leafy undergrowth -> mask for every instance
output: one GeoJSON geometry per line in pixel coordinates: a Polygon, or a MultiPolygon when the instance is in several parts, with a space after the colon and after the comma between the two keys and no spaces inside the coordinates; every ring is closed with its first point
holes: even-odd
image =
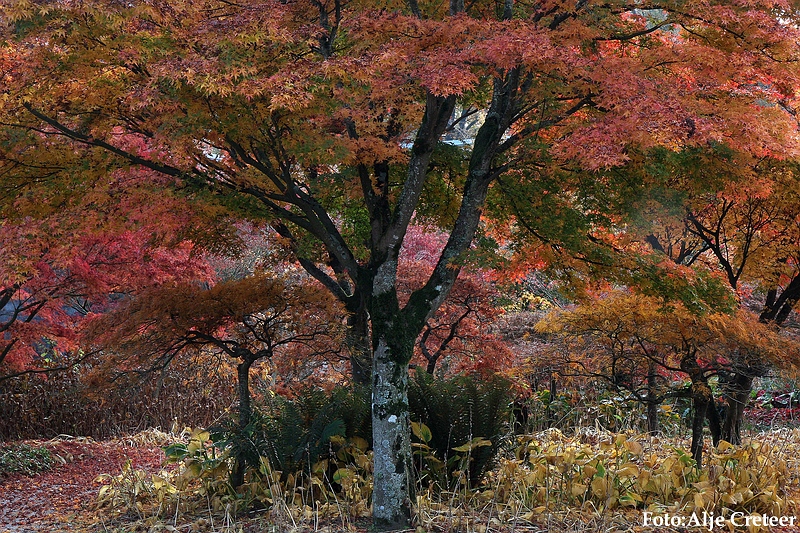
{"type": "Polygon", "coordinates": [[[746,411],[747,420],[756,428],[790,427],[796,425],[800,422],[800,407],[793,407],[789,408],[776,408],[764,409],[762,408],[750,409],[746,411]]]}
{"type": "MultiPolygon", "coordinates": [[[[688,515],[699,511],[718,512],[726,509],[759,514],[797,516],[800,478],[800,430],[783,430],[754,435],[741,447],[724,446],[706,452],[706,468],[698,471],[683,450],[687,443],[673,439],[654,439],[632,434],[619,435],[588,430],[573,437],[552,430],[521,438],[513,450],[508,450],[476,491],[457,487],[449,492],[421,486],[417,498],[417,526],[408,533],[473,533],[625,531],[677,533],[686,529],[644,526],[643,511],[688,515]]],[[[323,472],[304,488],[298,476],[281,477],[264,466],[262,475],[252,475],[246,488],[252,492],[246,505],[259,511],[237,511],[244,501],[225,491],[223,457],[210,455],[202,433],[186,434],[177,448],[186,452],[177,465],[162,466],[163,447],[178,437],[152,431],[129,438],[103,442],[80,439],[61,439],[26,444],[49,449],[55,463],[51,470],[31,477],[16,473],[0,480],[0,533],[52,531],[128,533],[190,532],[249,533],[367,532],[369,526],[367,454],[350,444],[330,478],[323,472]]],[[[788,532],[795,529],[775,527],[769,531],[788,532]]]]}
{"type": "Polygon", "coordinates": [[[50,453],[49,449],[43,446],[34,446],[23,443],[15,445],[0,446],[0,476],[6,476],[10,474],[20,473],[31,476],[43,471],[49,470],[54,464],[54,456],[50,453]]]}
{"type": "MultiPolygon", "coordinates": [[[[520,438],[474,491],[467,489],[466,479],[443,491],[433,483],[419,489],[416,502],[418,532],[477,533],[523,531],[655,531],[643,525],[643,513],[682,515],[740,512],[746,515],[797,516],[799,431],[782,430],[758,435],[737,448],[726,443],[706,453],[706,468],[698,469],[684,450],[687,442],[628,434],[616,434],[588,429],[570,437],[554,429],[520,438]]],[[[127,531],[132,519],[139,531],[217,531],[227,533],[243,531],[363,531],[369,515],[369,454],[364,443],[343,440],[331,458],[311,467],[308,477],[273,472],[266,463],[250,476],[237,497],[226,483],[229,465],[224,454],[217,455],[204,432],[195,431],[180,445],[169,447],[180,468],[150,473],[126,466],[121,474],[101,478],[109,484],[99,492],[99,503],[113,518],[114,531],[127,531]],[[242,516],[241,509],[262,508],[255,517],[242,516]]],[[[421,478],[434,479],[435,458],[427,457],[427,445],[417,443],[421,478]]],[[[657,531],[683,531],[660,526],[657,531]]],[[[460,445],[454,451],[470,452],[460,445]]]]}

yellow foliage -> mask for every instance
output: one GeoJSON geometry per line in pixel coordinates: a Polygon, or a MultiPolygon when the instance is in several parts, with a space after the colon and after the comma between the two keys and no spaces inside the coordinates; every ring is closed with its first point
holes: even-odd
{"type": "Polygon", "coordinates": [[[718,513],[729,511],[777,515],[796,504],[788,495],[789,472],[784,459],[778,455],[786,450],[777,449],[767,442],[755,442],[736,447],[724,442],[712,452],[705,469],[698,469],[689,455],[679,448],[659,448],[645,454],[643,443],[622,434],[598,442],[578,436],[569,438],[551,431],[521,438],[516,458],[503,461],[487,480],[496,500],[501,501],[509,508],[545,508],[553,510],[575,507],[601,510],[622,507],[677,509],[690,513],[695,509],[718,513]]]}

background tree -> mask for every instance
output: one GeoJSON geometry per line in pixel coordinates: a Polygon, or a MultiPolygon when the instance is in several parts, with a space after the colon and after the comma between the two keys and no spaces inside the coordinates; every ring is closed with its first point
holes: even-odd
{"type": "Polygon", "coordinates": [[[703,444],[703,428],[708,417],[715,446],[721,438],[722,424],[717,414],[709,380],[737,367],[759,361],[786,368],[795,364],[799,345],[760,322],[755,314],[740,310],[732,314],[721,312],[698,314],[677,303],[669,303],[657,298],[625,293],[612,295],[572,310],[555,313],[536,327],[541,331],[554,334],[564,342],[556,343],[550,352],[562,363],[562,372],[568,375],[588,376],[602,380],[613,388],[630,393],[634,399],[648,406],[648,429],[654,430],[657,407],[667,398],[686,397],[691,399],[693,408],[691,453],[698,465],[702,462],[703,444]]]}
{"type": "MultiPolygon", "coordinates": [[[[498,304],[500,293],[496,286],[500,273],[490,268],[467,267],[463,269],[450,292],[440,307],[426,323],[417,341],[413,363],[419,360],[427,373],[433,374],[437,367],[445,374],[453,376],[462,373],[507,371],[513,362],[513,357],[508,347],[498,335],[496,321],[503,313],[498,304]]],[[[447,241],[447,235],[433,227],[411,225],[400,254],[398,270],[400,274],[398,281],[399,301],[403,304],[416,288],[424,284],[434,267],[440,253],[447,241]]]]}
{"type": "Polygon", "coordinates": [[[152,243],[153,234],[147,227],[118,233],[66,235],[68,225],[58,226],[59,216],[44,220],[4,221],[0,231],[4,244],[0,273],[0,381],[33,373],[47,373],[68,368],[86,358],[90,354],[80,349],[81,326],[87,317],[106,310],[115,298],[143,287],[167,283],[184,278],[200,280],[207,279],[210,273],[202,259],[192,254],[192,243],[184,242],[165,247],[152,243]]]}
{"type": "MultiPolygon", "coordinates": [[[[798,205],[796,201],[800,189],[795,162],[779,162],[769,158],[754,160],[721,147],[716,150],[690,150],[680,154],[655,154],[648,168],[662,167],[656,173],[672,177],[659,186],[671,185],[674,191],[664,196],[657,187],[644,196],[651,199],[642,226],[649,234],[645,239],[654,249],[680,264],[702,263],[720,272],[740,298],[743,306],[755,309],[761,321],[781,326],[786,320],[800,297],[800,285],[798,265],[798,205]]],[[[723,439],[738,444],[743,413],[755,378],[766,374],[769,365],[753,360],[751,365],[733,368],[724,380],[728,413],[723,430],[723,439]]]]}
{"type": "MultiPolygon", "coordinates": [[[[152,187],[191,190],[198,200],[216,192],[225,208],[269,221],[293,247],[299,263],[347,307],[354,334],[354,374],[363,379],[372,364],[374,453],[374,519],[377,529],[403,528],[410,523],[412,481],[407,399],[407,369],[417,338],[456,282],[461,260],[479,231],[490,186],[503,185],[502,197],[543,198],[564,164],[595,170],[624,163],[633,145],[676,147],[724,141],[745,152],[792,150],[792,116],[765,102],[786,101],[795,94],[797,45],[792,7],[781,2],[658,3],[643,11],[639,2],[464,3],[394,2],[223,2],[147,3],[130,6],[100,0],[78,4],[13,2],[5,6],[3,96],[1,144],[8,160],[3,185],[23,196],[43,187],[67,191],[69,183],[101,180],[114,168],[143,166],[165,177],[152,187]],[[450,235],[428,280],[400,306],[397,289],[399,252],[418,207],[441,199],[426,188],[437,167],[453,193],[453,213],[440,219],[450,235]],[[462,171],[448,173],[436,156],[443,135],[479,110],[486,114],[473,139],[461,146],[462,171]]],[[[591,180],[569,185],[598,192],[610,184],[591,180]]],[[[548,220],[566,229],[559,210],[540,210],[548,220]]]]}

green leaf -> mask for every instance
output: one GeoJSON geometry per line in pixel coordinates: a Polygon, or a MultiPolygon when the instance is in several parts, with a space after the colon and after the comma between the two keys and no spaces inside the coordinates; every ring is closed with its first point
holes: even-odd
{"type": "Polygon", "coordinates": [[[346,427],[344,421],[340,419],[335,419],[326,426],[323,431],[320,440],[323,444],[331,440],[332,436],[344,436],[346,431],[346,427]]]}
{"type": "Polygon", "coordinates": [[[188,449],[186,445],[182,443],[175,443],[164,448],[164,452],[166,457],[167,462],[172,463],[176,462],[182,459],[188,455],[188,449]]]}
{"type": "Polygon", "coordinates": [[[337,483],[341,484],[343,480],[348,478],[352,476],[352,472],[346,468],[340,468],[334,472],[333,477],[333,481],[337,483]]]}
{"type": "Polygon", "coordinates": [[[595,473],[594,478],[600,478],[605,477],[606,473],[606,470],[601,462],[598,461],[596,468],[597,468],[597,472],[595,473]]]}
{"type": "Polygon", "coordinates": [[[451,448],[457,452],[468,452],[474,448],[490,446],[492,445],[491,441],[483,438],[484,437],[476,437],[470,441],[460,446],[451,448]]]}
{"type": "Polygon", "coordinates": [[[411,422],[411,426],[413,434],[422,441],[427,444],[432,440],[432,433],[430,429],[423,423],[411,422]]]}

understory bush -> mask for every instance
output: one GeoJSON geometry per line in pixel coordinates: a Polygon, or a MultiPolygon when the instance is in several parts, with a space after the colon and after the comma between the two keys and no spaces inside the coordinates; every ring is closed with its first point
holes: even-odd
{"type": "Polygon", "coordinates": [[[500,501],[514,501],[516,506],[535,512],[570,507],[597,510],[613,509],[623,507],[678,511],[685,514],[707,511],[718,515],[736,511],[777,516],[796,504],[790,497],[789,482],[791,477],[787,462],[785,443],[753,442],[735,446],[723,441],[713,450],[704,468],[698,468],[694,460],[683,448],[655,441],[655,445],[637,439],[630,434],[587,434],[568,437],[554,429],[539,434],[520,437],[514,458],[504,459],[490,475],[485,484],[500,501]]]}
{"type": "MultiPolygon", "coordinates": [[[[642,511],[688,515],[705,512],[728,518],[734,512],[779,516],[794,509],[792,468],[787,465],[796,455],[797,432],[766,437],[737,447],[724,443],[710,452],[706,467],[699,469],[680,441],[654,439],[631,433],[617,434],[587,429],[568,436],[555,429],[518,437],[515,446],[506,453],[485,474],[482,481],[469,490],[464,484],[456,491],[439,491],[434,483],[417,492],[416,507],[419,523],[434,530],[443,530],[471,514],[486,510],[501,523],[539,523],[553,513],[583,512],[586,516],[621,516],[630,510],[633,521],[640,521],[642,511]]],[[[308,474],[282,476],[263,458],[258,469],[251,470],[237,495],[227,483],[230,461],[213,446],[208,431],[195,431],[186,442],[167,449],[180,468],[151,474],[125,466],[121,475],[98,478],[106,484],[100,491],[98,505],[120,513],[132,513],[152,524],[165,517],[174,523],[175,516],[209,511],[232,514],[257,504],[267,510],[270,522],[290,526],[319,524],[321,520],[341,520],[343,524],[370,515],[372,458],[363,439],[331,436],[329,457],[311,466],[308,474]]],[[[421,423],[416,423],[416,435],[423,442],[432,440],[421,423]]],[[[468,456],[466,448],[459,447],[461,457],[468,456]]]]}
{"type": "Polygon", "coordinates": [[[26,475],[31,476],[43,471],[49,470],[54,464],[54,459],[49,450],[45,447],[28,445],[29,444],[17,444],[19,445],[0,446],[0,477],[10,474],[19,473],[26,475]]]}
{"type": "Polygon", "coordinates": [[[258,470],[265,461],[286,480],[290,474],[306,473],[310,475],[313,466],[330,457],[334,451],[332,438],[359,439],[369,443],[371,439],[371,406],[369,402],[369,390],[362,387],[337,387],[330,393],[310,386],[291,399],[278,395],[272,395],[253,410],[250,422],[245,429],[240,428],[234,418],[227,419],[209,429],[211,439],[219,449],[226,452],[228,457],[245,465],[252,470],[258,470]]]}
{"type": "Polygon", "coordinates": [[[414,435],[418,438],[417,464],[418,472],[423,481],[435,482],[442,490],[452,489],[456,485],[463,483],[471,487],[476,486],[497,455],[503,437],[510,432],[510,406],[512,400],[510,382],[498,376],[482,378],[467,376],[459,376],[449,379],[436,379],[424,372],[417,372],[410,382],[408,394],[412,421],[422,425],[414,427],[414,435]]]}
{"type": "MultiPolygon", "coordinates": [[[[737,512],[779,515],[796,504],[791,498],[791,470],[788,464],[798,433],[787,436],[782,441],[763,439],[736,447],[724,442],[709,452],[707,464],[702,470],[685,450],[686,441],[648,437],[634,432],[612,433],[597,427],[574,428],[569,436],[556,429],[512,437],[508,421],[508,386],[500,379],[472,380],[464,377],[440,382],[426,375],[416,375],[409,388],[415,465],[419,483],[416,502],[420,522],[437,527],[452,523],[454,507],[464,509],[492,508],[491,515],[502,521],[536,521],[545,514],[579,509],[594,516],[644,510],[689,514],[706,510],[719,516],[737,512]]],[[[152,522],[204,509],[229,514],[255,508],[265,509],[274,523],[317,523],[322,519],[346,522],[370,515],[372,484],[372,455],[369,442],[370,411],[367,390],[341,388],[329,393],[311,388],[292,398],[273,396],[261,404],[245,432],[225,423],[210,430],[195,430],[185,441],[166,447],[167,459],[178,467],[152,475],[126,465],[121,475],[104,475],[98,504],[120,513],[128,512],[152,522]],[[230,478],[237,458],[250,465],[241,486],[232,488],[230,478]]]]}
{"type": "MultiPolygon", "coordinates": [[[[310,387],[289,398],[275,394],[266,396],[266,400],[255,408],[249,424],[244,428],[239,427],[234,417],[225,420],[209,429],[210,439],[234,464],[243,464],[252,471],[258,471],[266,461],[285,481],[291,476],[313,477],[314,469],[326,461],[330,476],[339,465],[334,457],[343,444],[356,442],[365,451],[372,448],[370,389],[363,387],[338,387],[329,393],[317,388],[310,387]]],[[[427,440],[416,439],[417,470],[423,483],[436,482],[441,489],[448,489],[459,483],[476,485],[497,454],[503,436],[509,433],[509,407],[511,402],[509,382],[499,377],[479,377],[461,376],[450,379],[436,379],[426,373],[419,372],[411,380],[408,393],[411,419],[417,428],[426,427],[431,437],[427,440]]]]}

